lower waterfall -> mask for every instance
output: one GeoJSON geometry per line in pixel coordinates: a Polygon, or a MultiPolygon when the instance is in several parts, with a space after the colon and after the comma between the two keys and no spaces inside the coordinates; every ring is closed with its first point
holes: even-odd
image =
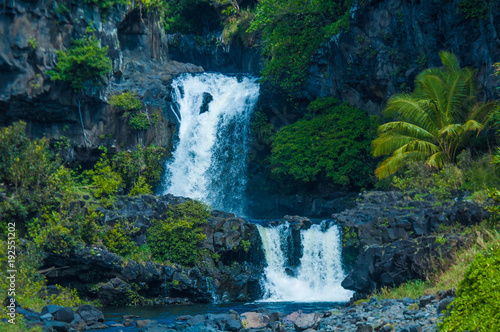
{"type": "Polygon", "coordinates": [[[241,216],[245,215],[246,202],[245,197],[247,178],[247,155],[251,113],[259,95],[259,85],[255,78],[243,77],[234,77],[216,73],[204,73],[200,74],[182,74],[172,82],[172,97],[175,107],[173,111],[179,122],[178,137],[173,156],[166,164],[165,187],[164,194],[173,194],[203,201],[216,209],[234,213],[241,216]]]}
{"type": "Polygon", "coordinates": [[[309,230],[300,230],[300,239],[302,255],[298,267],[291,267],[289,263],[290,259],[289,254],[291,243],[292,230],[287,223],[274,227],[268,227],[258,226],[264,249],[267,265],[264,273],[265,277],[263,281],[264,294],[263,301],[274,302],[282,301],[297,302],[347,302],[354,293],[345,289],[340,285],[345,276],[342,269],[341,258],[342,247],[339,229],[334,225],[325,230],[323,225],[313,225],[309,230]]]}

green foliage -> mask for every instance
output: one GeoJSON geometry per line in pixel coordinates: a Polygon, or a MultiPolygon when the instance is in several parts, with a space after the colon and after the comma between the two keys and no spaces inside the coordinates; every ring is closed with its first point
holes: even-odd
{"type": "Polygon", "coordinates": [[[375,293],[374,296],[378,299],[399,299],[407,297],[415,299],[422,295],[425,289],[429,283],[421,280],[410,280],[396,288],[392,288],[384,287],[375,293]]]}
{"type": "Polygon", "coordinates": [[[467,270],[463,279],[460,283],[457,290],[457,295],[453,302],[453,306],[450,311],[450,315],[445,317],[439,325],[439,331],[496,331],[500,330],[500,295],[500,248],[497,243],[497,247],[483,255],[477,255],[467,270]]]}
{"type": "Polygon", "coordinates": [[[109,98],[109,104],[113,106],[120,111],[125,112],[136,112],[141,110],[143,106],[141,102],[137,97],[135,93],[128,91],[117,95],[115,95],[109,98]]]}
{"type": "Polygon", "coordinates": [[[93,36],[87,36],[82,38],[73,40],[73,45],[68,51],[58,51],[58,62],[55,69],[47,72],[50,76],[52,80],[60,80],[70,84],[72,88],[76,91],[82,90],[89,82],[94,85],[101,85],[104,77],[112,71],[112,66],[111,61],[107,56],[108,47],[101,47],[98,39],[93,36]]]}
{"type": "Polygon", "coordinates": [[[120,174],[124,182],[126,189],[129,190],[139,182],[139,178],[142,177],[145,179],[145,183],[144,187],[147,185],[150,189],[153,188],[160,183],[163,172],[164,172],[165,160],[167,153],[166,149],[152,145],[151,145],[146,148],[139,147],[136,151],[131,152],[125,151],[120,152],[113,157],[113,162],[117,170],[120,174]]]}
{"type": "Polygon", "coordinates": [[[378,138],[373,141],[373,156],[392,154],[379,165],[375,173],[380,178],[384,178],[394,173],[410,161],[425,160],[428,165],[438,169],[450,162],[455,162],[456,155],[466,143],[471,132],[478,132],[483,129],[490,115],[497,107],[496,103],[477,103],[477,90],[474,80],[475,71],[469,68],[460,68],[457,57],[450,53],[444,51],[439,53],[443,64],[442,68],[430,68],[420,73],[415,80],[415,91],[411,94],[399,94],[391,97],[383,114],[398,120],[380,125],[378,138]]]}
{"type": "Polygon", "coordinates": [[[310,57],[327,38],[349,28],[349,12],[351,4],[351,0],[327,1],[315,0],[306,2],[299,0],[262,0],[257,5],[255,17],[247,31],[252,32],[261,28],[263,34],[263,54],[267,59],[263,73],[263,79],[274,83],[282,88],[291,95],[296,94],[300,89],[306,78],[308,65],[310,57]]]}
{"type": "Polygon", "coordinates": [[[103,243],[106,247],[110,251],[120,255],[125,256],[130,254],[134,251],[136,247],[135,243],[131,240],[131,236],[138,231],[127,223],[116,223],[113,228],[107,230],[104,235],[103,239],[103,243]]]}
{"type": "Polygon", "coordinates": [[[123,112],[123,116],[129,119],[129,124],[132,129],[137,130],[145,130],[151,125],[157,123],[157,119],[150,118],[150,116],[147,112],[142,110],[143,106],[140,100],[137,99],[137,95],[132,92],[125,92],[111,97],[108,104],[110,104],[120,111],[123,112]]]}
{"type": "Polygon", "coordinates": [[[458,11],[462,13],[466,18],[477,19],[483,19],[487,17],[491,10],[491,6],[493,5],[494,0],[460,0],[458,3],[458,11]]]}
{"type": "Polygon", "coordinates": [[[243,240],[243,238],[240,242],[240,244],[243,248],[245,252],[248,252],[250,248],[251,244],[252,243],[248,240],[243,240]]]}
{"type": "Polygon", "coordinates": [[[116,195],[123,185],[123,180],[118,172],[114,168],[105,151],[101,156],[100,160],[95,164],[93,169],[85,172],[85,174],[91,178],[93,189],[93,193],[94,197],[100,199],[101,203],[107,207],[109,207],[116,199],[116,195]]]}
{"type": "Polygon", "coordinates": [[[441,170],[433,169],[423,161],[413,162],[409,163],[392,177],[392,186],[401,190],[424,191],[428,191],[433,194],[442,199],[449,199],[455,190],[466,190],[472,192],[470,198],[479,203],[484,203],[486,200],[486,195],[488,188],[492,187],[496,188],[500,187],[500,178],[494,164],[492,155],[486,154],[472,159],[471,155],[469,150],[464,150],[457,158],[458,164],[446,163],[441,170]]]}
{"type": "Polygon", "coordinates": [[[146,130],[152,123],[152,121],[147,113],[140,112],[135,115],[132,115],[129,120],[129,124],[132,129],[137,130],[146,130]]]}
{"type": "Polygon", "coordinates": [[[374,135],[374,130],[370,119],[365,112],[346,103],[335,105],[337,101],[332,98],[317,99],[308,107],[311,114],[293,124],[283,127],[273,138],[271,155],[272,173],[285,181],[291,179],[306,183],[318,180],[325,181],[332,185],[364,187],[370,183],[370,179],[372,160],[370,156],[370,142],[374,135]]]}
{"type": "Polygon", "coordinates": [[[56,285],[59,293],[51,295],[47,300],[50,304],[67,307],[75,307],[82,304],[82,300],[79,297],[75,289],[70,289],[63,287],[59,285],[56,285]]]}
{"type": "Polygon", "coordinates": [[[146,183],[146,178],[143,176],[139,176],[139,177],[132,188],[131,189],[128,195],[130,196],[134,196],[143,194],[150,195],[152,194],[152,189],[150,185],[146,183]]]}
{"type": "Polygon", "coordinates": [[[193,201],[188,201],[169,209],[167,219],[154,221],[152,226],[147,230],[147,242],[151,250],[154,259],[160,261],[168,261],[186,266],[194,264],[202,252],[198,246],[207,237],[201,232],[201,227],[206,223],[210,213],[208,207],[201,202],[193,201]]]}
{"type": "Polygon", "coordinates": [[[93,4],[99,7],[100,9],[105,10],[112,8],[113,6],[120,5],[126,5],[128,4],[128,0],[84,0],[84,3],[91,4],[93,4]]]}
{"type": "Polygon", "coordinates": [[[210,30],[214,30],[220,27],[216,9],[206,0],[140,0],[140,3],[148,12],[156,14],[163,25],[167,33],[198,34],[202,34],[207,23],[210,30]],[[203,20],[199,19],[201,17],[205,18],[203,20]]]}
{"type": "MultiPolygon", "coordinates": [[[[16,287],[16,300],[24,307],[29,307],[39,311],[45,304],[43,299],[32,295],[40,292],[45,283],[44,277],[37,273],[38,268],[41,267],[43,255],[33,244],[20,245],[19,239],[17,239],[16,264],[16,279],[15,283],[16,287]]],[[[0,269],[2,272],[2,278],[0,278],[0,296],[3,300],[7,297],[10,286],[10,280],[7,279],[8,274],[3,272],[11,269],[8,265],[8,249],[9,243],[0,239],[0,269]]],[[[5,306],[0,306],[0,318],[6,318],[7,311],[5,306]]],[[[3,326],[0,325],[0,330],[4,331],[3,326]]],[[[19,322],[18,318],[15,322],[19,322]]]]}
{"type": "Polygon", "coordinates": [[[37,39],[35,38],[30,39],[28,40],[28,44],[34,51],[37,47],[37,39]]]}
{"type": "Polygon", "coordinates": [[[227,44],[237,37],[242,40],[244,45],[248,47],[252,45],[255,38],[254,33],[247,32],[255,15],[254,11],[247,9],[234,14],[227,18],[224,24],[223,35],[223,41],[227,44]]]}
{"type": "Polygon", "coordinates": [[[269,121],[266,115],[261,111],[255,112],[255,117],[252,123],[252,133],[257,139],[265,144],[269,144],[272,142],[272,138],[274,131],[273,126],[269,121]]]}

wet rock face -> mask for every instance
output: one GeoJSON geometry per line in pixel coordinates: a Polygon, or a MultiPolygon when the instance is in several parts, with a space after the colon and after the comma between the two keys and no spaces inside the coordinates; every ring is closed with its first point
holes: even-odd
{"type": "Polygon", "coordinates": [[[256,76],[260,76],[260,72],[263,67],[263,60],[261,56],[261,48],[253,46],[251,47],[245,47],[238,38],[227,45],[222,42],[222,31],[209,34],[201,37],[192,35],[183,36],[179,34],[168,35],[169,54],[172,59],[178,61],[192,63],[202,67],[208,71],[215,71],[223,73],[241,73],[252,74],[256,76]]]}
{"type": "Polygon", "coordinates": [[[426,274],[440,267],[438,258],[451,259],[454,252],[471,244],[467,237],[451,234],[436,237],[435,232],[448,226],[456,225],[471,226],[488,218],[488,212],[477,204],[459,199],[441,203],[432,195],[422,195],[397,192],[366,192],[360,200],[356,208],[332,215],[344,229],[343,242],[345,253],[352,255],[349,265],[351,270],[341,286],[365,294],[384,286],[398,285],[410,279],[425,279],[426,274]]]}
{"type": "Polygon", "coordinates": [[[500,51],[497,36],[500,31],[500,14],[498,2],[492,3],[492,14],[483,20],[464,19],[463,14],[457,12],[457,1],[440,2],[436,3],[432,0],[413,2],[393,0],[370,0],[364,6],[351,10],[350,33],[335,36],[315,53],[310,64],[306,92],[310,99],[320,96],[333,95],[373,114],[380,114],[388,98],[396,93],[411,91],[415,77],[422,69],[441,65],[438,52],[442,50],[453,51],[458,57],[462,66],[470,66],[477,69],[478,82],[483,89],[483,99],[494,99],[499,80],[493,75],[492,64],[500,58],[500,51]]]}

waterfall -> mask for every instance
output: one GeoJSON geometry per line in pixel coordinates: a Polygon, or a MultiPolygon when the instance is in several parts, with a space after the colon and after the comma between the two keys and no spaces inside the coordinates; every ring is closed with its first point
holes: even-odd
{"type": "Polygon", "coordinates": [[[174,112],[179,121],[178,139],[173,156],[166,164],[165,189],[164,194],[168,193],[200,200],[210,205],[214,208],[234,213],[238,215],[245,215],[246,200],[245,199],[248,139],[250,127],[250,116],[259,95],[259,86],[255,78],[241,77],[231,77],[216,73],[205,73],[201,74],[183,74],[172,82],[172,97],[176,106],[174,112]]]}
{"type": "Polygon", "coordinates": [[[264,227],[257,225],[262,241],[267,263],[263,284],[264,292],[263,301],[274,302],[280,301],[301,302],[343,302],[348,301],[353,293],[343,288],[341,283],[345,276],[342,269],[341,258],[342,248],[339,229],[336,225],[326,229],[322,229],[327,225],[313,225],[310,229],[300,231],[300,239],[302,247],[302,256],[299,264],[296,268],[289,266],[288,251],[290,247],[292,232],[288,224],[283,224],[276,227],[264,227]]]}

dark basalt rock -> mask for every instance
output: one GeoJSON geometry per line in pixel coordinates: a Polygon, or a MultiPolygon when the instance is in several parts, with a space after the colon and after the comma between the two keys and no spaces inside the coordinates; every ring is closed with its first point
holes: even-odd
{"type": "Polygon", "coordinates": [[[113,65],[113,74],[103,87],[87,89],[81,98],[81,108],[85,129],[90,140],[96,146],[106,146],[110,152],[120,149],[132,149],[154,142],[157,146],[170,147],[175,122],[170,112],[170,106],[165,101],[170,99],[170,81],[182,72],[202,72],[203,68],[190,64],[180,63],[169,59],[165,36],[150,19],[149,15],[142,15],[138,9],[132,10],[126,6],[114,6],[103,15],[91,4],[79,2],[67,6],[68,12],[57,13],[57,1],[45,0],[5,2],[0,9],[0,30],[5,31],[0,52],[0,78],[0,125],[6,125],[19,120],[27,121],[27,134],[31,137],[45,137],[56,140],[63,136],[69,139],[71,146],[66,155],[69,160],[90,163],[98,159],[101,153],[98,149],[82,146],[82,130],[78,113],[77,95],[69,85],[59,82],[52,82],[46,72],[54,68],[57,62],[57,51],[69,48],[72,40],[81,37],[89,26],[95,29],[94,35],[108,48],[108,53],[113,65]],[[108,97],[125,90],[135,91],[146,105],[145,110],[152,115],[158,108],[161,114],[156,125],[139,134],[132,134],[127,119],[107,105],[108,97]],[[32,47],[28,41],[36,39],[36,48],[32,47]]]}
{"type": "MultiPolygon", "coordinates": [[[[205,261],[197,267],[188,268],[175,265],[162,265],[150,262],[142,264],[130,260],[126,262],[120,257],[99,246],[79,248],[68,256],[57,255],[52,253],[45,259],[44,266],[52,269],[46,274],[50,284],[70,285],[78,289],[81,294],[99,298],[103,304],[122,303],[134,283],[139,294],[152,303],[176,304],[212,302],[215,296],[224,301],[248,301],[258,298],[261,290],[259,284],[264,262],[261,242],[256,225],[228,213],[214,210],[211,217],[203,228],[206,238],[200,246],[210,252],[205,261]],[[211,257],[218,257],[218,262],[211,257]]],[[[97,208],[103,215],[101,222],[110,226],[120,222],[128,222],[139,230],[134,239],[138,246],[142,244],[152,220],[167,218],[166,214],[169,205],[184,203],[187,199],[170,195],[158,197],[146,195],[136,197],[120,197],[111,209],[97,208]]]]}
{"type": "Polygon", "coordinates": [[[433,195],[395,192],[365,192],[355,208],[331,216],[344,228],[344,250],[357,259],[350,262],[351,271],[342,283],[343,287],[365,294],[384,286],[395,286],[412,279],[425,279],[426,274],[439,266],[437,257],[451,258],[455,251],[471,244],[467,237],[448,235],[437,237],[432,234],[442,227],[456,224],[466,226],[477,224],[488,218],[488,212],[478,204],[457,199],[440,203],[433,195]]]}

